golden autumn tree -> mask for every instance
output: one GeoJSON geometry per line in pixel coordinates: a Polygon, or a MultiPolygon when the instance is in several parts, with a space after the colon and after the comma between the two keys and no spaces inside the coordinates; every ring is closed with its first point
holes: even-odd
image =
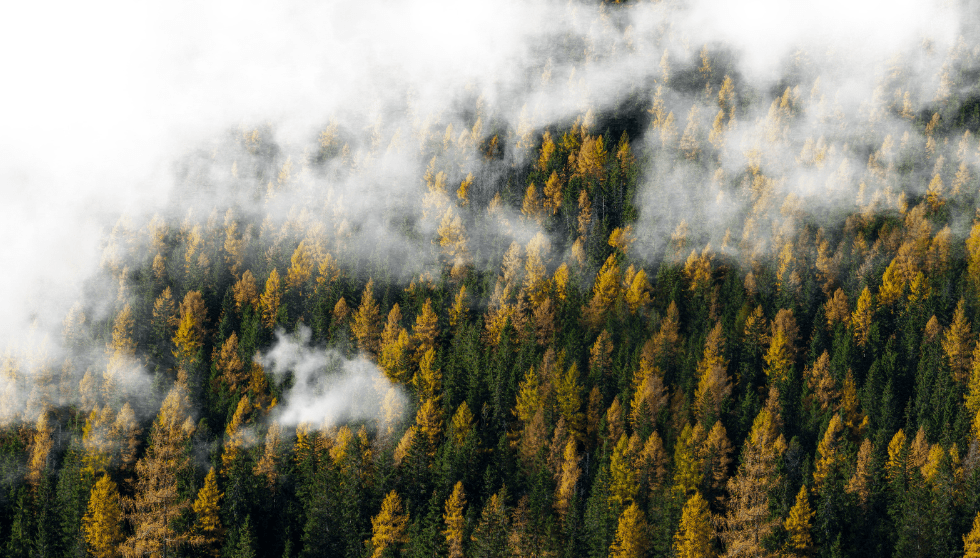
{"type": "Polygon", "coordinates": [[[770,509],[770,495],[780,481],[777,464],[786,448],[786,444],[782,435],[778,433],[777,425],[770,411],[764,408],[759,413],[754,421],[749,437],[743,447],[741,464],[736,475],[728,481],[728,488],[730,496],[721,536],[726,544],[726,556],[768,556],[769,552],[759,544],[775,531],[780,522],[778,517],[773,516],[770,509]]]}
{"type": "Polygon", "coordinates": [[[409,515],[405,510],[400,496],[392,489],[383,500],[381,509],[377,515],[372,518],[372,537],[364,542],[372,558],[380,558],[389,554],[400,545],[408,543],[408,531],[409,515]]]}
{"type": "Polygon", "coordinates": [[[103,474],[95,484],[91,492],[87,509],[82,521],[82,530],[89,554],[97,558],[115,558],[119,556],[119,545],[123,539],[122,524],[123,516],[119,492],[117,486],[107,475],[103,474]]]}
{"type": "Polygon", "coordinates": [[[614,447],[610,461],[610,493],[609,504],[612,509],[622,509],[627,505],[633,502],[638,492],[638,487],[635,469],[633,465],[633,455],[638,452],[638,437],[632,447],[628,436],[623,433],[614,447]]]}
{"type": "Polygon", "coordinates": [[[422,309],[417,317],[412,330],[412,340],[415,347],[414,358],[415,362],[420,362],[425,355],[429,350],[433,350],[436,346],[436,338],[439,334],[438,325],[438,317],[433,310],[431,298],[427,298],[422,309]]]}
{"type": "Polygon", "coordinates": [[[681,520],[677,531],[674,536],[674,555],[678,558],[713,558],[714,554],[712,543],[714,533],[707,501],[696,491],[686,502],[681,513],[681,520]]]}
{"type": "Polygon", "coordinates": [[[565,445],[562,457],[562,462],[555,494],[555,501],[554,506],[560,517],[564,518],[571,508],[573,498],[575,494],[575,489],[582,472],[579,464],[580,460],[576,450],[576,442],[570,439],[565,445]]]}
{"type": "Polygon", "coordinates": [[[464,508],[466,504],[466,500],[462,482],[455,483],[452,493],[445,503],[445,511],[443,517],[445,528],[444,532],[449,558],[463,558],[463,549],[464,531],[466,520],[464,516],[464,508]]]}
{"type": "Polygon", "coordinates": [[[620,270],[614,254],[609,256],[598,273],[596,277],[591,300],[583,310],[583,318],[590,327],[597,329],[604,324],[608,313],[613,309],[620,292],[620,270]]]}
{"type": "Polygon", "coordinates": [[[259,302],[259,296],[256,283],[254,276],[250,270],[246,270],[232,288],[237,312],[242,312],[244,308],[249,307],[257,310],[259,302]]]}
{"type": "Polygon", "coordinates": [[[609,558],[641,558],[645,556],[648,548],[648,537],[647,533],[649,528],[644,514],[637,504],[633,503],[624,510],[620,516],[614,540],[610,548],[609,558]]]}
{"type": "Polygon", "coordinates": [[[54,441],[52,437],[54,425],[51,424],[50,412],[44,411],[39,415],[35,424],[28,462],[28,468],[26,477],[27,483],[36,488],[41,481],[42,477],[48,473],[49,460],[54,441]]]}
{"type": "Polygon", "coordinates": [[[814,514],[810,507],[806,486],[801,486],[793,506],[790,510],[789,514],[784,523],[784,527],[789,535],[785,544],[783,555],[802,558],[811,555],[814,549],[814,544],[811,531],[814,514]]]}
{"type": "Polygon", "coordinates": [[[218,489],[215,469],[212,466],[205,478],[203,487],[199,490],[192,508],[196,516],[194,527],[195,532],[192,542],[201,547],[206,554],[215,557],[219,556],[224,535],[224,528],[220,519],[220,501],[223,495],[218,489]]]}
{"type": "Polygon", "coordinates": [[[199,356],[198,352],[204,344],[207,318],[207,309],[200,291],[190,291],[185,296],[179,308],[180,315],[178,328],[173,339],[175,346],[173,354],[180,364],[196,361],[199,356]]]}
{"type": "Polygon", "coordinates": [[[719,417],[723,400],[731,394],[732,388],[728,372],[728,362],[723,356],[725,344],[721,322],[717,322],[715,326],[709,333],[705,343],[703,357],[697,367],[698,386],[695,395],[695,413],[699,418],[704,416],[719,417]]]}
{"type": "Polygon", "coordinates": [[[222,344],[220,349],[216,348],[212,357],[213,362],[221,380],[233,394],[238,393],[243,389],[248,380],[247,368],[239,356],[239,341],[236,333],[232,332],[222,344]]]}
{"type": "Polygon", "coordinates": [[[859,449],[854,473],[847,485],[846,491],[857,496],[859,504],[863,506],[866,504],[870,496],[872,473],[872,454],[873,446],[869,438],[865,438],[862,443],[859,449]]]}
{"type": "Polygon", "coordinates": [[[149,447],[145,455],[136,464],[136,478],[133,497],[126,502],[127,516],[132,529],[130,535],[119,548],[123,556],[130,558],[161,554],[178,548],[188,542],[189,534],[185,531],[177,531],[174,521],[191,507],[191,502],[182,498],[178,489],[178,477],[189,465],[187,443],[196,428],[189,415],[190,405],[185,373],[180,370],[177,381],[164,400],[152,427],[149,447]]]}
{"type": "Polygon", "coordinates": [[[873,318],[875,309],[870,290],[866,286],[858,299],[856,307],[851,316],[851,321],[853,328],[854,336],[859,346],[864,347],[868,340],[868,336],[873,318]]]}
{"type": "Polygon", "coordinates": [[[973,522],[971,530],[967,535],[963,536],[964,546],[964,558],[980,558],[980,513],[978,513],[973,522]]]}
{"type": "Polygon", "coordinates": [[[291,256],[291,264],[287,271],[286,283],[286,287],[302,294],[303,285],[306,285],[313,275],[315,265],[313,249],[308,244],[304,238],[299,244],[291,256]]]}
{"type": "Polygon", "coordinates": [[[815,487],[818,491],[828,477],[840,463],[842,459],[839,450],[839,446],[843,442],[844,426],[839,414],[834,414],[817,448],[817,458],[814,467],[814,479],[815,487]]]}
{"type": "Polygon", "coordinates": [[[400,325],[401,313],[399,304],[395,303],[389,312],[386,324],[381,336],[379,364],[385,374],[390,380],[403,383],[406,381],[408,373],[408,361],[409,337],[405,328],[400,325]]]}
{"type": "Polygon", "coordinates": [[[222,454],[222,473],[227,474],[236,458],[244,447],[246,447],[250,440],[250,434],[246,429],[246,424],[249,414],[252,410],[252,406],[250,401],[248,395],[243,395],[239,402],[233,415],[226,427],[226,440],[224,444],[224,450],[222,454]]]}
{"type": "Polygon", "coordinates": [[[352,330],[358,342],[358,346],[373,359],[376,359],[380,349],[380,311],[373,294],[373,280],[369,280],[362,294],[361,303],[354,316],[352,330]]]}
{"type": "Polygon", "coordinates": [[[259,297],[259,306],[261,311],[262,323],[269,328],[274,328],[279,318],[279,314],[282,298],[282,286],[280,276],[277,269],[273,268],[266,282],[264,291],[259,297]]]}
{"type": "Polygon", "coordinates": [[[557,410],[560,417],[565,419],[566,425],[570,434],[573,438],[580,439],[584,436],[585,417],[582,411],[582,393],[579,381],[579,373],[577,364],[573,363],[564,374],[559,374],[554,383],[555,394],[557,410]]]}
{"type": "Polygon", "coordinates": [[[973,350],[973,344],[971,332],[971,325],[966,317],[965,300],[961,298],[956,307],[952,322],[946,331],[941,344],[955,382],[965,383],[969,377],[970,369],[970,360],[973,350]]]}

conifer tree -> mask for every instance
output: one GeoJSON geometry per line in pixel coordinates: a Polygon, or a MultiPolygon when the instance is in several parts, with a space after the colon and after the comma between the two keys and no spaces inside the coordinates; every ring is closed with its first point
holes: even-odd
{"type": "Polygon", "coordinates": [[[696,405],[695,412],[699,418],[704,416],[719,417],[723,400],[731,394],[732,388],[727,369],[729,363],[724,357],[724,341],[721,322],[717,322],[709,333],[705,343],[703,358],[699,363],[697,369],[698,384],[695,396],[696,405]]]}
{"type": "Polygon", "coordinates": [[[711,558],[715,555],[712,546],[712,540],[714,536],[710,513],[707,501],[696,491],[686,502],[681,513],[680,524],[674,536],[674,550],[676,558],[711,558]]]}
{"type": "Polygon", "coordinates": [[[590,327],[597,329],[605,322],[607,315],[613,308],[616,301],[620,294],[620,271],[614,255],[610,255],[605,262],[596,277],[592,297],[589,303],[583,310],[583,318],[590,327]]]}
{"type": "Polygon", "coordinates": [[[215,470],[212,466],[205,478],[203,487],[198,491],[197,497],[193,505],[193,510],[196,516],[195,529],[195,535],[191,542],[201,547],[205,553],[215,557],[219,556],[224,532],[220,517],[220,501],[224,494],[218,490],[215,470]]]}
{"type": "Polygon", "coordinates": [[[376,359],[380,348],[380,335],[381,331],[379,326],[380,316],[379,308],[374,299],[373,290],[373,280],[369,280],[363,291],[360,305],[354,316],[354,322],[352,326],[352,331],[357,339],[359,347],[371,357],[376,359]]]}
{"type": "Polygon", "coordinates": [[[796,497],[795,503],[783,525],[789,535],[784,550],[785,555],[795,557],[805,557],[811,555],[814,549],[814,545],[811,533],[812,523],[814,514],[810,507],[806,487],[802,485],[796,497]]]}
{"type": "Polygon", "coordinates": [[[190,291],[185,296],[180,306],[180,315],[178,328],[173,339],[175,345],[174,356],[180,364],[196,361],[199,349],[203,346],[204,341],[207,316],[207,310],[202,296],[199,291],[190,291]]]}
{"type": "Polygon", "coordinates": [[[724,523],[725,528],[721,535],[726,544],[726,555],[731,557],[748,555],[765,556],[769,554],[761,544],[780,524],[778,517],[773,517],[770,510],[770,494],[781,481],[776,464],[787,447],[782,436],[777,431],[776,424],[770,411],[764,408],[757,415],[748,439],[743,447],[741,464],[736,475],[728,483],[730,498],[724,523]]]}
{"type": "Polygon", "coordinates": [[[963,536],[964,546],[964,558],[980,558],[980,512],[974,519],[970,532],[967,535],[963,536]]]}
{"type": "Polygon", "coordinates": [[[449,558],[463,558],[463,546],[465,522],[466,522],[463,512],[466,504],[466,500],[462,482],[461,481],[456,483],[450,496],[445,505],[445,511],[443,518],[446,526],[443,535],[445,536],[448,553],[449,558]]]}
{"type": "Polygon", "coordinates": [[[123,541],[122,522],[123,517],[119,493],[116,484],[104,473],[95,484],[91,492],[87,510],[82,521],[82,528],[87,546],[90,553],[97,558],[116,558],[119,554],[119,544],[123,541]]]}
{"type": "Polygon", "coordinates": [[[382,503],[381,509],[377,515],[372,518],[372,537],[364,542],[370,553],[371,558],[378,558],[394,555],[397,547],[408,542],[408,529],[409,517],[403,506],[401,499],[397,493],[393,490],[386,495],[382,503]]]}
{"type": "Polygon", "coordinates": [[[189,415],[190,405],[186,382],[186,374],[180,370],[177,381],[164,400],[151,430],[150,445],[145,456],[136,464],[136,481],[132,500],[127,502],[128,518],[133,531],[119,548],[124,557],[133,558],[150,554],[160,554],[179,547],[188,542],[188,532],[175,530],[174,520],[190,508],[190,502],[181,498],[178,488],[178,477],[189,464],[185,445],[196,428],[189,415]]]}
{"type": "Polygon", "coordinates": [[[438,318],[432,308],[432,303],[431,298],[427,298],[423,307],[416,319],[412,334],[412,340],[415,346],[414,360],[419,363],[425,354],[429,351],[434,349],[436,338],[439,333],[437,325],[438,318]]]}
{"type": "Polygon", "coordinates": [[[648,544],[648,525],[644,514],[637,504],[633,503],[625,509],[620,516],[614,540],[609,550],[609,558],[641,558],[646,555],[648,544]]]}
{"type": "Polygon", "coordinates": [[[582,471],[579,465],[580,460],[576,450],[576,442],[570,439],[565,445],[562,457],[562,462],[555,494],[555,501],[554,506],[560,517],[564,518],[571,508],[572,500],[575,495],[576,487],[582,471]]]}
{"type": "Polygon", "coordinates": [[[278,317],[282,298],[282,289],[281,280],[279,275],[277,269],[273,268],[266,282],[264,291],[259,297],[259,306],[261,310],[262,322],[268,328],[274,328],[278,321],[278,317]]]}

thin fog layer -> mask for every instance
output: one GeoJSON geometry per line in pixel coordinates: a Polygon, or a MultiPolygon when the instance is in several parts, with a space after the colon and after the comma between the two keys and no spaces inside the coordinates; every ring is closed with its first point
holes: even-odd
{"type": "Polygon", "coordinates": [[[280,331],[272,348],[256,358],[266,370],[274,373],[277,380],[289,386],[284,392],[282,403],[277,406],[276,420],[284,425],[293,426],[308,424],[317,427],[326,427],[348,423],[369,423],[375,426],[395,423],[400,420],[407,399],[402,389],[388,380],[377,366],[363,357],[348,360],[335,350],[310,347],[310,330],[302,327],[293,335],[286,335],[280,331]]]}

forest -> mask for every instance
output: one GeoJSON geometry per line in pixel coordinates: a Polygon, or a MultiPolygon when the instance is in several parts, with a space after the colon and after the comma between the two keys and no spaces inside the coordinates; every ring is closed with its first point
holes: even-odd
{"type": "Polygon", "coordinates": [[[520,79],[519,90],[576,95],[593,83],[587,71],[613,63],[622,52],[642,52],[658,62],[623,83],[615,95],[604,88],[558,119],[545,113],[550,99],[533,96],[511,119],[501,99],[463,86],[451,106],[432,111],[408,92],[375,114],[337,114],[301,144],[280,139],[274,121],[230,127],[186,151],[173,165],[174,187],[164,208],[121,214],[105,231],[99,268],[53,334],[38,327],[32,343],[0,353],[0,555],[19,557],[673,557],[980,556],[980,324],[980,73],[980,43],[962,36],[947,49],[922,40],[876,66],[866,93],[830,70],[847,52],[799,51],[783,62],[776,83],[756,84],[725,44],[688,44],[666,25],[635,28],[626,7],[583,7],[589,26],[545,39],[556,49],[520,79]]]}

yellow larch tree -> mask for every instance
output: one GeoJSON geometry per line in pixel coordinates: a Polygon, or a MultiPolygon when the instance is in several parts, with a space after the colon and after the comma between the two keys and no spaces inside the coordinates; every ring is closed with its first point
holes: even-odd
{"type": "Polygon", "coordinates": [[[585,177],[592,178],[600,178],[602,174],[608,156],[602,136],[586,136],[583,141],[576,161],[578,173],[585,177]]]}
{"type": "Polygon", "coordinates": [[[645,442],[641,452],[639,460],[641,471],[641,476],[645,478],[647,486],[651,492],[657,492],[662,486],[666,478],[668,461],[669,461],[662,439],[656,431],[653,431],[645,442]]]}
{"type": "Polygon", "coordinates": [[[401,313],[399,304],[395,303],[389,312],[386,324],[381,336],[379,364],[385,375],[394,382],[403,383],[407,381],[409,361],[410,340],[407,331],[400,325],[401,313]]]}
{"type": "Polygon", "coordinates": [[[283,430],[278,422],[273,422],[266,433],[264,450],[262,456],[256,464],[253,471],[255,475],[265,477],[267,485],[270,489],[274,486],[279,477],[278,466],[283,437],[283,430]]]}
{"type": "Polygon", "coordinates": [[[372,518],[372,537],[364,542],[370,552],[370,558],[381,558],[386,555],[389,549],[393,549],[400,545],[408,543],[409,539],[408,530],[409,516],[402,503],[400,496],[393,489],[383,500],[381,509],[377,515],[372,518]]]}
{"type": "Polygon", "coordinates": [[[950,326],[946,330],[942,343],[943,350],[955,381],[959,383],[965,383],[968,379],[970,371],[970,356],[973,351],[972,342],[971,324],[967,321],[965,307],[965,300],[961,298],[958,303],[950,326]]]}
{"type": "Polygon", "coordinates": [[[248,240],[247,235],[240,234],[238,230],[238,223],[235,219],[233,210],[230,207],[226,212],[224,221],[225,239],[223,246],[225,251],[225,261],[232,276],[238,277],[238,272],[244,263],[245,251],[248,240]]]}
{"type": "Polygon", "coordinates": [[[550,211],[554,215],[561,206],[564,186],[557,172],[554,170],[546,181],[543,192],[544,198],[543,202],[545,209],[550,211]]]}
{"type": "Polygon", "coordinates": [[[239,356],[239,341],[236,333],[232,332],[222,344],[220,349],[216,348],[212,357],[213,362],[221,380],[233,394],[240,393],[247,383],[248,377],[246,366],[239,356]]]}
{"type": "Polygon", "coordinates": [[[50,454],[54,442],[52,437],[53,429],[48,411],[42,411],[36,421],[29,454],[26,479],[31,486],[36,488],[40,482],[43,476],[47,474],[50,454]]]}
{"type": "Polygon", "coordinates": [[[845,326],[849,325],[851,316],[847,297],[842,288],[838,288],[834,293],[833,297],[826,303],[825,312],[828,329],[833,329],[839,323],[845,326]]]}
{"type": "Polygon", "coordinates": [[[649,529],[644,513],[637,504],[633,503],[623,511],[619,518],[618,525],[614,540],[610,548],[609,558],[641,558],[645,556],[648,548],[648,542],[647,533],[649,529]]]}
{"type": "Polygon", "coordinates": [[[859,297],[856,307],[851,316],[851,321],[856,342],[859,346],[864,347],[868,340],[868,336],[873,319],[875,309],[870,290],[866,286],[859,297]]]}
{"type": "Polygon", "coordinates": [[[968,416],[972,418],[973,436],[980,439],[980,343],[977,343],[972,354],[972,364],[965,394],[965,405],[968,412],[968,416]]]}
{"type": "Polygon", "coordinates": [[[562,462],[555,494],[555,501],[554,506],[560,517],[565,518],[571,506],[577,484],[582,472],[579,464],[580,460],[576,448],[576,442],[570,439],[565,445],[562,457],[562,462]]]}
{"type": "Polygon", "coordinates": [[[454,327],[466,321],[469,308],[469,299],[465,285],[461,285],[459,290],[455,296],[453,305],[450,310],[449,315],[449,326],[454,327]]]}
{"type": "Polygon", "coordinates": [[[207,315],[207,309],[200,291],[190,291],[185,296],[179,308],[180,315],[178,328],[173,340],[175,346],[174,355],[180,363],[192,362],[198,358],[198,351],[203,346],[205,338],[207,315]]]}
{"type": "Polygon", "coordinates": [[[569,433],[573,438],[581,440],[584,435],[585,417],[582,411],[582,389],[579,383],[579,371],[576,363],[572,363],[565,374],[559,374],[554,383],[555,396],[558,415],[565,420],[569,433]]]}
{"type": "Polygon", "coordinates": [[[254,309],[258,309],[259,297],[255,277],[250,270],[246,270],[232,288],[237,312],[242,312],[245,307],[250,306],[254,309]]]}
{"type": "Polygon", "coordinates": [[[130,471],[135,464],[139,441],[138,437],[141,430],[137,421],[135,413],[129,402],[126,402],[117,414],[112,429],[112,438],[116,441],[121,444],[120,450],[120,457],[121,467],[123,471],[130,471]]]}
{"type": "Polygon", "coordinates": [[[95,484],[91,492],[87,509],[82,519],[82,531],[89,553],[96,558],[116,558],[120,555],[119,546],[123,539],[122,523],[123,517],[120,496],[117,485],[104,473],[95,484]]]}
{"type": "Polygon", "coordinates": [[[682,510],[678,529],[674,536],[674,555],[678,558],[713,558],[714,552],[712,545],[714,534],[708,502],[696,491],[686,502],[682,510]]]}
{"type": "Polygon", "coordinates": [[[448,558],[463,558],[463,549],[464,531],[466,520],[464,516],[464,508],[466,504],[466,500],[462,482],[460,481],[455,484],[452,493],[446,502],[443,518],[445,525],[444,535],[448,549],[448,558]]]}
{"type": "Polygon", "coordinates": [[[431,298],[427,298],[426,301],[416,319],[412,331],[412,340],[415,347],[414,358],[415,362],[420,362],[427,352],[435,348],[435,341],[439,333],[438,326],[438,317],[433,310],[431,298]]]}
{"type": "Polygon", "coordinates": [[[716,418],[720,415],[722,401],[731,394],[732,388],[728,372],[728,362],[724,357],[725,341],[721,322],[719,320],[709,333],[705,342],[703,356],[696,369],[698,384],[695,394],[695,414],[699,417],[710,416],[716,418]]]}
{"type": "Polygon", "coordinates": [[[843,458],[840,454],[839,446],[843,442],[844,434],[844,426],[839,414],[834,414],[817,448],[817,458],[814,467],[814,487],[818,492],[827,478],[841,462],[843,458]]]}
{"type": "Polygon", "coordinates": [[[631,315],[641,311],[645,308],[652,302],[650,294],[651,288],[646,273],[642,268],[634,273],[631,273],[633,269],[631,265],[624,277],[625,303],[631,315]]]}
{"type": "Polygon", "coordinates": [[[226,440],[223,446],[222,460],[223,474],[227,474],[236,458],[242,449],[248,445],[250,441],[250,433],[246,428],[248,417],[252,410],[252,405],[247,394],[240,399],[232,418],[226,427],[226,440]]]}
{"type": "Polygon", "coordinates": [[[538,232],[528,243],[526,247],[526,258],[523,290],[527,294],[528,300],[534,308],[540,306],[548,296],[549,288],[546,265],[546,259],[550,250],[550,244],[542,232],[538,232]]]}
{"type": "Polygon", "coordinates": [[[106,405],[100,408],[98,406],[91,411],[83,429],[82,444],[84,452],[82,457],[83,469],[93,479],[96,473],[105,473],[112,463],[112,459],[119,441],[115,439],[113,425],[114,416],[111,407],[106,405]]]}
{"type": "Polygon", "coordinates": [[[537,187],[532,182],[527,188],[523,199],[521,212],[528,219],[541,223],[544,216],[544,209],[541,198],[538,193],[537,187]]]}
{"type": "Polygon", "coordinates": [[[818,406],[820,410],[827,410],[836,401],[839,396],[835,381],[830,371],[830,360],[829,353],[825,350],[812,365],[807,367],[804,372],[808,387],[811,391],[812,401],[818,406]]]}
{"type": "Polygon", "coordinates": [[[783,525],[787,532],[788,538],[784,547],[783,555],[796,558],[801,558],[811,555],[814,549],[814,543],[811,532],[814,513],[810,507],[806,486],[801,486],[793,506],[783,525]]]}
{"type": "Polygon", "coordinates": [[[697,459],[702,465],[703,476],[702,485],[709,499],[713,498],[720,507],[725,497],[724,490],[729,473],[729,467],[732,461],[731,455],[733,448],[727,436],[727,432],[721,421],[717,420],[704,441],[697,449],[697,459]]]}
{"type": "Polygon", "coordinates": [[[286,288],[299,293],[301,296],[303,287],[312,278],[315,266],[313,250],[304,238],[299,244],[291,256],[290,266],[287,271],[286,284],[286,288]]]}
{"type": "Polygon", "coordinates": [[[703,476],[703,468],[697,451],[705,436],[704,428],[698,423],[693,427],[689,424],[685,425],[675,444],[674,451],[674,483],[673,490],[678,494],[685,497],[693,492],[700,486],[703,476]]]}
{"type": "Polygon", "coordinates": [[[352,330],[357,339],[359,348],[369,355],[372,359],[376,359],[380,349],[380,336],[381,330],[379,326],[380,318],[380,311],[373,294],[373,280],[369,280],[362,294],[361,303],[355,315],[352,330]]]}
{"type": "Polygon", "coordinates": [[[771,382],[782,382],[787,380],[792,369],[793,363],[793,359],[788,341],[785,334],[782,330],[777,330],[774,334],[771,339],[769,348],[764,358],[766,363],[765,372],[771,382]]]}
{"type": "Polygon", "coordinates": [[[777,425],[770,411],[764,408],[758,414],[743,449],[741,462],[737,474],[727,483],[730,496],[724,523],[725,528],[721,535],[726,544],[726,556],[733,557],[750,555],[765,556],[769,553],[759,543],[774,532],[780,522],[778,517],[773,517],[770,510],[770,494],[780,482],[777,463],[786,449],[786,444],[782,435],[778,433],[777,425]]]}
{"type": "Polygon", "coordinates": [[[627,434],[622,433],[613,450],[610,461],[610,492],[609,503],[612,509],[622,509],[635,500],[638,492],[637,476],[633,463],[634,456],[639,450],[639,443],[638,436],[632,445],[627,434]]]}
{"type": "Polygon", "coordinates": [[[220,519],[220,502],[223,495],[218,489],[215,469],[212,467],[205,478],[203,487],[199,490],[192,508],[196,516],[194,527],[194,535],[191,542],[202,549],[206,554],[216,557],[220,555],[221,548],[224,535],[224,529],[220,519]]]}
{"type": "Polygon", "coordinates": [[[262,321],[265,326],[273,329],[278,321],[278,316],[282,298],[282,289],[281,280],[277,270],[273,268],[266,282],[264,290],[259,298],[259,304],[261,311],[262,321]]]}
{"type": "Polygon", "coordinates": [[[980,558],[980,514],[979,512],[973,521],[972,528],[968,534],[963,536],[964,546],[964,558],[980,558]]]}
{"type": "Polygon", "coordinates": [[[442,408],[434,398],[429,398],[424,401],[416,415],[415,430],[418,435],[424,436],[426,448],[426,452],[430,457],[434,456],[440,444],[443,432],[443,423],[442,408]]]}
{"type": "Polygon", "coordinates": [[[187,453],[187,443],[196,428],[189,415],[190,405],[185,372],[180,369],[177,381],[164,400],[152,427],[149,448],[143,457],[136,465],[136,479],[133,498],[125,503],[132,532],[119,548],[125,558],[135,558],[147,555],[159,555],[179,547],[188,542],[188,533],[176,530],[173,522],[189,508],[192,503],[181,498],[178,488],[178,477],[190,465],[187,453]]]}
{"type": "Polygon", "coordinates": [[[869,438],[864,438],[858,452],[854,473],[847,485],[846,491],[857,496],[859,504],[863,506],[866,504],[870,495],[872,475],[872,456],[873,446],[869,438]]]}
{"type": "Polygon", "coordinates": [[[577,230],[581,239],[584,239],[589,231],[589,227],[592,220],[592,204],[588,196],[586,189],[581,189],[578,200],[579,214],[577,218],[577,230]]]}
{"type": "Polygon", "coordinates": [[[638,369],[634,375],[634,396],[630,406],[630,423],[635,431],[642,431],[646,428],[652,428],[656,425],[659,414],[668,404],[668,394],[664,384],[662,371],[653,367],[649,359],[641,358],[638,369]]]}

